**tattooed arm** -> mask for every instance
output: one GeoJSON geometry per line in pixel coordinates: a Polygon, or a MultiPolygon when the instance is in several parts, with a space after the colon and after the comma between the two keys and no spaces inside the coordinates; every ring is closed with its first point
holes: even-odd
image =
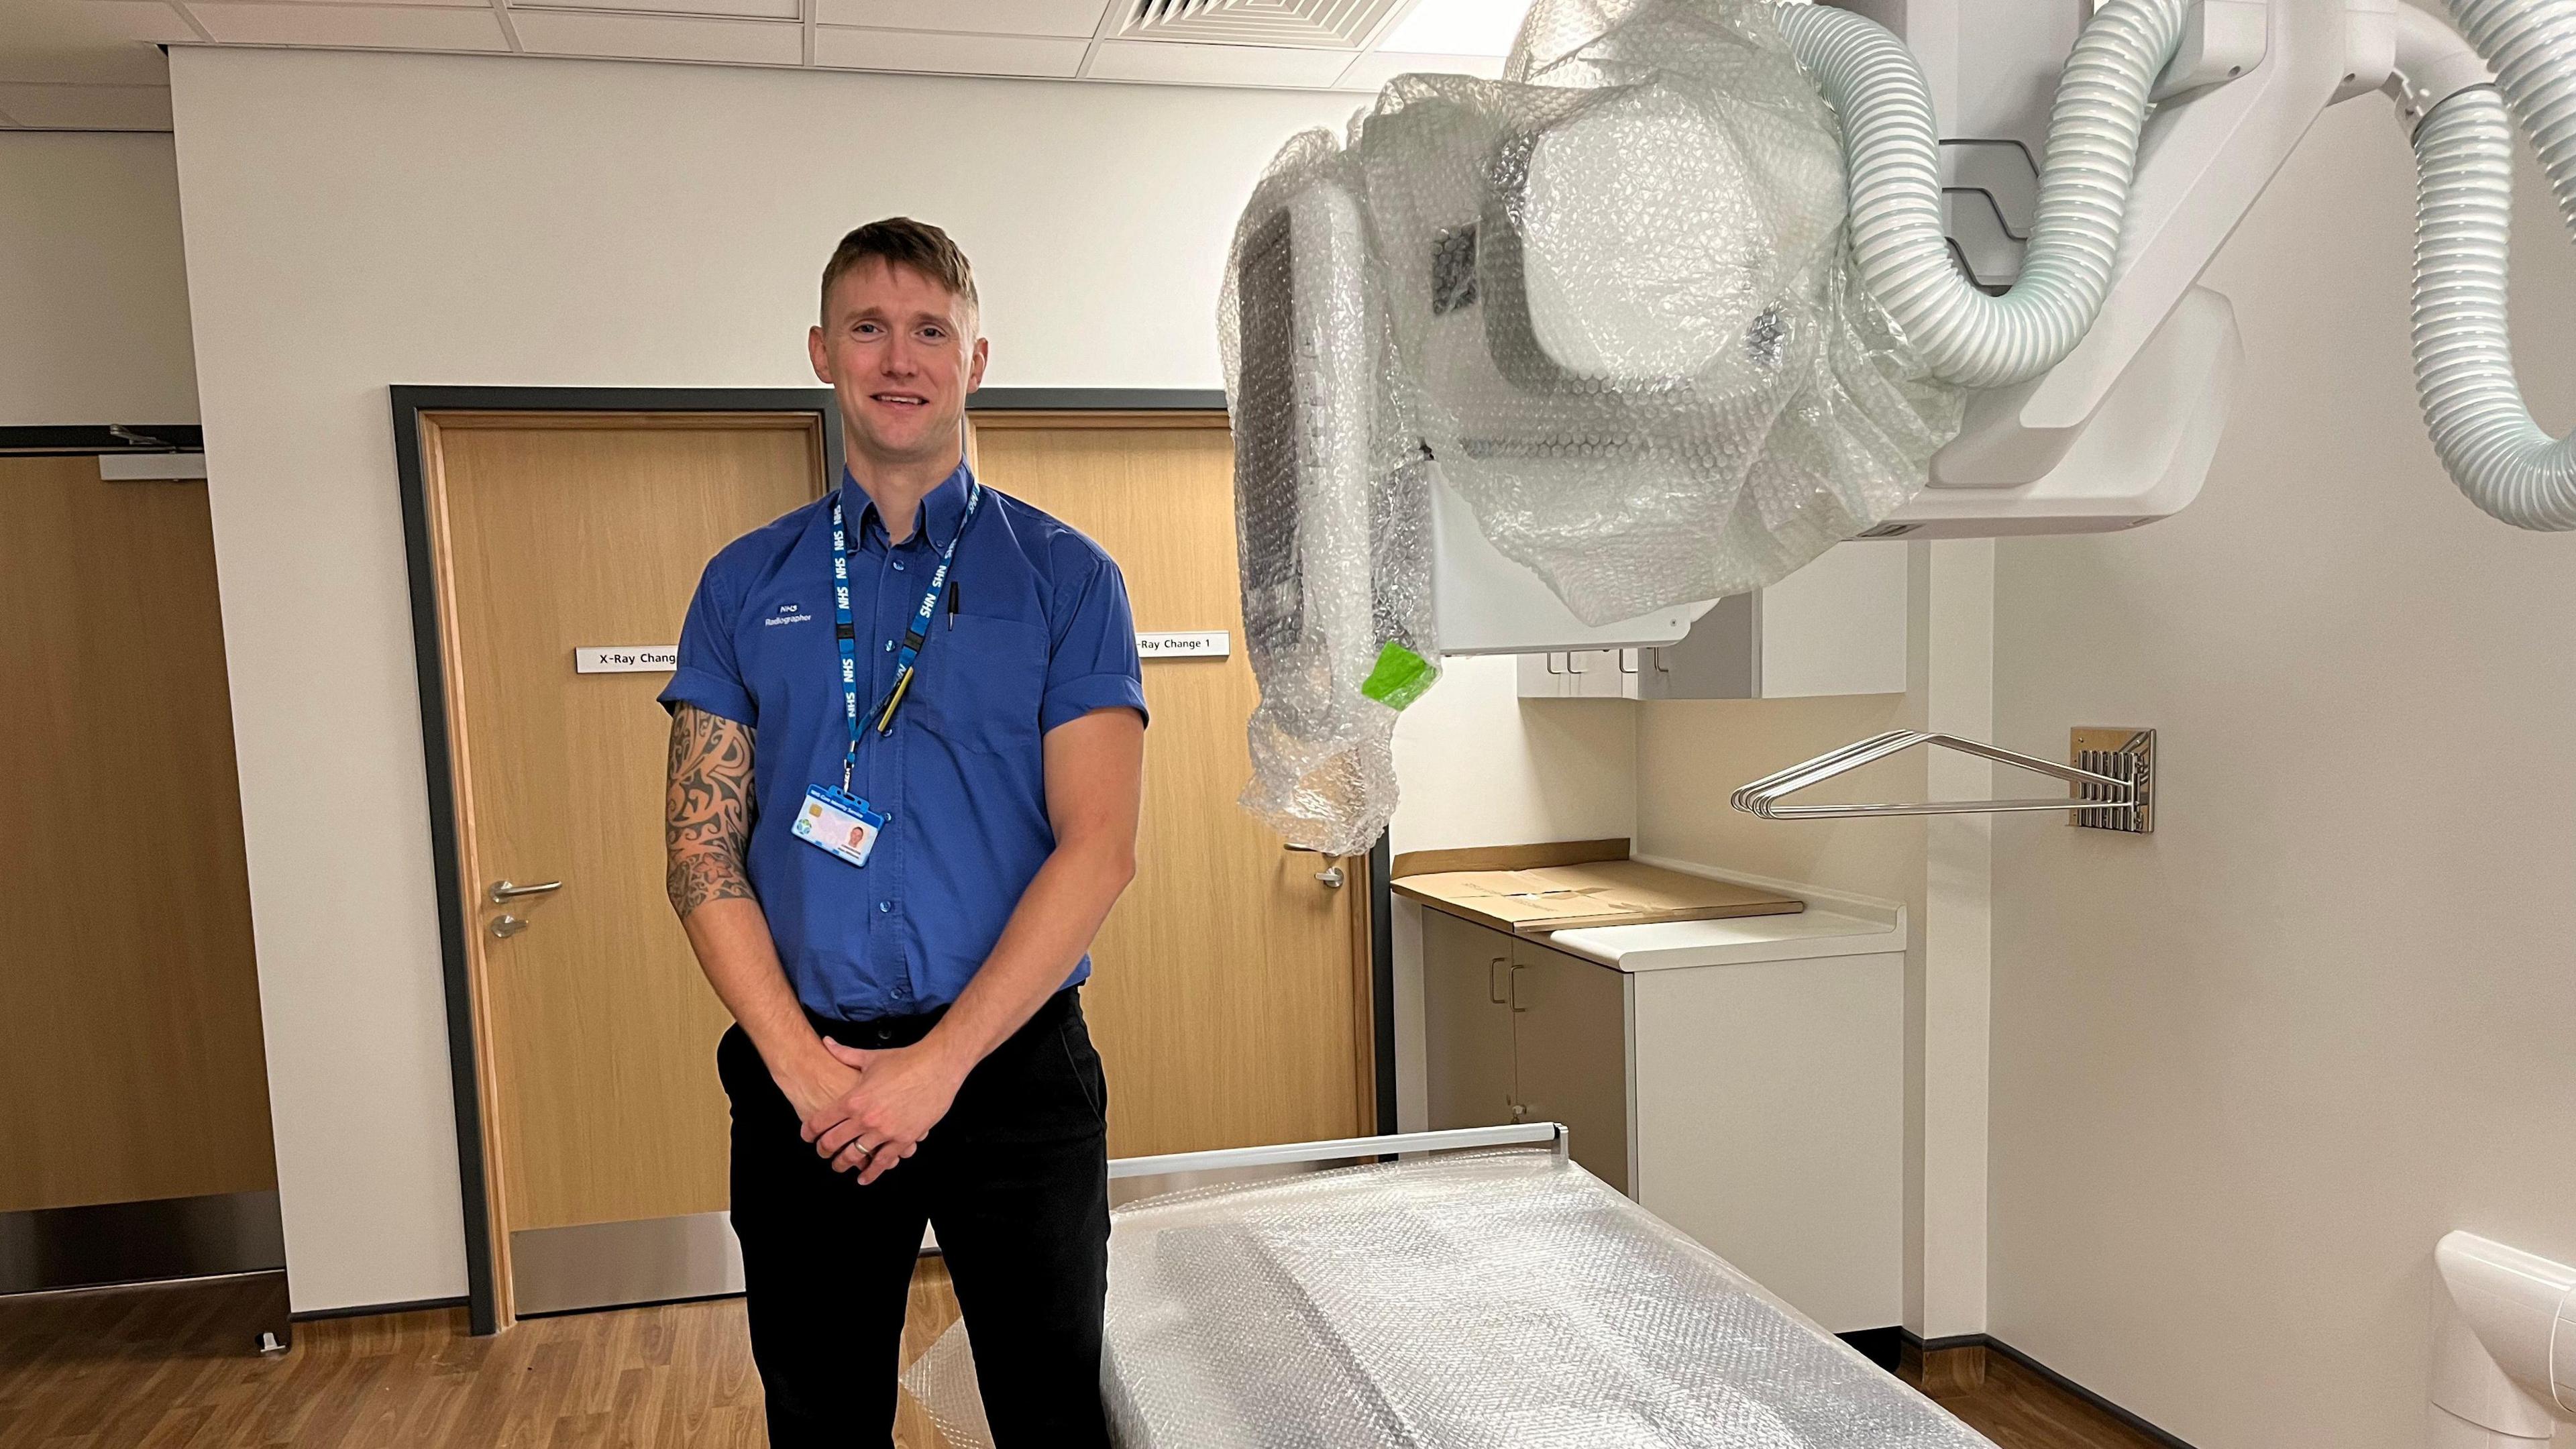
{"type": "Polygon", "coordinates": [[[666,808],[669,896],[711,985],[754,1044],[781,1089],[803,1118],[839,1121],[832,1105],[853,1090],[858,1074],[832,1057],[808,1023],[782,968],[761,907],[751,890],[746,871],[752,796],[753,733],[749,727],[686,703],[674,711],[666,808]]]}
{"type": "Polygon", "coordinates": [[[666,806],[667,890],[676,912],[683,920],[711,901],[753,897],[745,872],[751,805],[753,732],[748,726],[684,703],[673,713],[666,806]]]}

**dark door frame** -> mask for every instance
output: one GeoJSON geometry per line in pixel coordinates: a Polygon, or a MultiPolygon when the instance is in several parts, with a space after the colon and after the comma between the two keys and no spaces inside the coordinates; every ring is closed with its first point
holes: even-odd
{"type": "MultiPolygon", "coordinates": [[[[496,1332],[497,1314],[486,1161],[467,949],[473,914],[462,876],[456,781],[451,773],[452,724],[447,715],[440,600],[428,518],[422,415],[447,412],[588,413],[814,413],[825,429],[827,467],[841,457],[845,440],[831,389],[510,387],[394,385],[390,390],[399,489],[404,521],[432,847],[468,1275],[468,1309],[473,1334],[496,1332]]],[[[1394,1005],[1388,844],[1382,838],[1369,857],[1375,1111],[1380,1131],[1391,1130],[1396,1119],[1394,1005]]],[[[969,411],[1223,411],[1226,395],[1214,390],[1079,388],[984,389],[969,397],[969,411]]]]}

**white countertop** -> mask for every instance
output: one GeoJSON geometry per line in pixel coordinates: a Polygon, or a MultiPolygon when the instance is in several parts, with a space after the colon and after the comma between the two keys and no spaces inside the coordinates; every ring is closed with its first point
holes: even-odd
{"type": "Polygon", "coordinates": [[[1552,947],[1627,972],[1893,952],[1905,949],[1902,926],[1811,907],[1799,914],[1568,930],[1536,937],[1552,947]]]}
{"type": "Polygon", "coordinates": [[[1908,946],[1905,909],[1893,903],[1664,858],[1638,857],[1652,864],[1696,875],[1781,891],[1809,902],[1802,913],[1660,924],[1572,929],[1535,937],[1554,948],[1626,972],[1900,952],[1908,946]]]}

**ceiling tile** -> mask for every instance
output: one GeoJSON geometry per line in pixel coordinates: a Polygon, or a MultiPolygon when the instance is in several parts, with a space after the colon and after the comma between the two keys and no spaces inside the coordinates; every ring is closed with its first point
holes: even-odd
{"type": "Polygon", "coordinates": [[[213,0],[194,0],[190,11],[218,43],[472,51],[506,51],[508,46],[495,15],[489,10],[324,5],[302,0],[272,0],[266,3],[217,3],[213,0]]]}
{"type": "Polygon", "coordinates": [[[539,10],[561,10],[578,13],[615,12],[655,12],[781,20],[802,20],[802,0],[534,0],[515,0],[510,8],[514,17],[539,10]]]}
{"type": "Polygon", "coordinates": [[[788,65],[804,63],[802,24],[740,20],[513,10],[513,23],[524,49],[534,53],[604,57],[788,65]]]}
{"type": "Polygon", "coordinates": [[[1491,79],[1499,78],[1506,64],[1503,56],[1469,56],[1405,53],[1378,51],[1359,58],[1341,78],[1337,88],[1375,92],[1398,75],[1410,73],[1462,74],[1491,79]]]}
{"type": "MultiPolygon", "coordinates": [[[[344,7],[352,5],[387,5],[399,8],[439,8],[492,9],[491,0],[277,0],[277,3],[344,7]]],[[[229,3],[229,0],[194,0],[194,3],[229,3]]],[[[179,0],[184,4],[191,0],[179,0]]]]}
{"type": "Polygon", "coordinates": [[[1421,54],[1508,54],[1532,0],[1418,0],[1413,9],[1384,36],[1379,44],[1388,51],[1421,54]]]}
{"type": "Polygon", "coordinates": [[[817,0],[817,19],[821,24],[961,33],[1091,37],[1097,31],[1105,10],[1133,2],[1129,0],[817,0]]]}
{"type": "Polygon", "coordinates": [[[1069,78],[1078,74],[1089,43],[1086,39],[935,34],[913,31],[861,30],[825,26],[817,29],[815,59],[817,66],[896,71],[1069,78]]]}
{"type": "Polygon", "coordinates": [[[203,38],[174,7],[159,0],[88,0],[75,8],[82,22],[104,35],[128,42],[157,45],[191,43],[203,38]]]}
{"type": "Polygon", "coordinates": [[[1096,79],[1233,86],[1271,86],[1322,89],[1332,87],[1352,62],[1349,52],[1318,49],[1209,44],[1110,41],[1101,43],[1086,74],[1096,79]]]}
{"type": "Polygon", "coordinates": [[[138,85],[167,84],[167,63],[156,46],[174,20],[188,39],[197,38],[174,9],[155,0],[130,0],[126,3],[76,4],[69,0],[0,0],[0,81],[75,82],[138,85]]]}
{"type": "Polygon", "coordinates": [[[109,85],[0,83],[0,111],[23,127],[98,130],[166,131],[171,129],[170,93],[166,87],[109,85]]]}

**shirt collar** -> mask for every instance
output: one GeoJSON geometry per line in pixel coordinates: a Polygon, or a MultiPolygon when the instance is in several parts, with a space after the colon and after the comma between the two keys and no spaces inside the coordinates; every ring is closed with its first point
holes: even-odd
{"type": "MultiPolygon", "coordinates": [[[[974,476],[962,460],[956,469],[924,498],[921,515],[914,520],[920,535],[932,550],[944,551],[955,538],[965,511],[974,476]]],[[[841,484],[844,511],[856,505],[856,532],[862,537],[886,537],[886,530],[874,500],[858,485],[845,466],[841,484]]]]}

